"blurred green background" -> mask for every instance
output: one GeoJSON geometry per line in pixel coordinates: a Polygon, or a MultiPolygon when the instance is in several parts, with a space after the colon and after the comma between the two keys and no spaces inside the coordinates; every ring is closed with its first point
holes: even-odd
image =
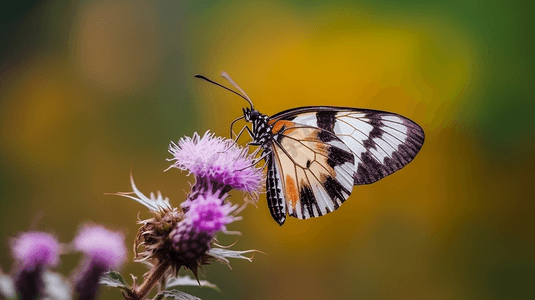
{"type": "MultiPolygon", "coordinates": [[[[12,266],[7,239],[29,228],[54,232],[63,243],[71,241],[80,223],[95,222],[126,231],[129,244],[137,232],[136,216],[148,217],[147,209],[134,202],[104,193],[131,190],[129,183],[130,170],[143,193],[159,190],[178,206],[193,179],[174,169],[167,172],[168,144],[185,135],[208,130],[227,137],[229,125],[247,103],[230,93],[192,77],[196,72],[222,82],[219,73],[226,70],[253,100],[257,109],[267,114],[302,105],[344,105],[397,112],[419,123],[426,131],[426,141],[419,155],[408,167],[372,185],[356,187],[350,199],[336,213],[306,221],[291,219],[281,228],[271,218],[262,195],[258,206],[245,209],[242,220],[228,227],[243,232],[234,249],[260,249],[269,255],[256,254],[254,262],[233,261],[233,271],[218,263],[205,268],[206,279],[218,285],[223,293],[194,287],[185,290],[206,299],[535,299],[535,233],[533,180],[535,133],[533,4],[527,1],[360,1],[77,1],[50,1],[18,1],[2,6],[0,30],[0,265],[5,272],[12,266]]],[[[78,255],[64,256],[59,270],[66,275],[78,264],[78,255]]],[[[140,276],[145,270],[130,262],[122,271],[140,276]]],[[[102,299],[121,299],[118,291],[102,289],[102,299]]],[[[221,237],[223,243],[233,243],[237,237],[221,237]]],[[[238,192],[233,201],[241,201],[238,192]]]]}

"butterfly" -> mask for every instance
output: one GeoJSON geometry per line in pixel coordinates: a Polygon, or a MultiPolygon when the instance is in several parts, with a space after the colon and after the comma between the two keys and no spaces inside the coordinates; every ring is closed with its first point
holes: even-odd
{"type": "Polygon", "coordinates": [[[354,186],[373,183],[399,170],[412,161],[422,147],[425,137],[423,129],[410,119],[394,113],[376,110],[347,107],[325,106],[308,106],[289,109],[270,116],[261,113],[253,107],[253,103],[247,95],[224,71],[221,75],[242,93],[241,94],[201,75],[195,76],[228,90],[248,101],[250,107],[243,108],[243,115],[231,123],[231,137],[233,133],[232,128],[235,122],[242,119],[252,124],[252,129],[245,125],[235,138],[236,142],[245,130],[253,137],[250,145],[258,146],[262,153],[260,159],[264,160],[267,167],[266,186],[267,203],[272,217],[280,225],[284,224],[287,215],[299,219],[305,219],[322,216],[339,208],[351,194],[354,186]]]}

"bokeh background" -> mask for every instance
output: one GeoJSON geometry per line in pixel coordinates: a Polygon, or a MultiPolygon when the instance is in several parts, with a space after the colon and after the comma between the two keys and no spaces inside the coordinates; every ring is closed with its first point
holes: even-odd
{"type": "MultiPolygon", "coordinates": [[[[257,207],[247,207],[242,220],[229,228],[242,231],[235,249],[260,249],[268,255],[256,254],[254,262],[233,261],[233,271],[218,263],[205,268],[205,278],[219,286],[222,292],[198,288],[184,290],[205,299],[535,299],[535,230],[533,181],[535,134],[533,3],[526,1],[375,1],[76,1],[14,1],[0,10],[0,267],[7,272],[12,265],[7,239],[29,229],[53,231],[63,243],[71,241],[79,225],[92,221],[125,231],[131,244],[137,231],[136,216],[149,217],[146,209],[135,202],[104,193],[130,190],[130,171],[143,193],[159,190],[177,206],[184,198],[190,178],[174,169],[166,172],[169,141],[207,130],[228,137],[228,126],[246,104],[241,98],[193,77],[196,72],[222,82],[219,73],[226,70],[251,97],[257,109],[267,114],[302,105],[344,105],[397,112],[419,123],[426,131],[426,141],[418,157],[404,169],[370,186],[357,186],[349,200],[336,212],[317,219],[305,221],[291,219],[281,228],[271,219],[263,195],[257,207]]],[[[78,263],[78,255],[65,256],[58,270],[67,275],[78,263]]],[[[140,276],[145,269],[130,262],[122,271],[140,276]]],[[[102,299],[121,299],[118,291],[102,288],[102,299]]],[[[223,243],[233,243],[237,237],[221,237],[223,243]]],[[[240,202],[240,193],[232,198],[240,202]]]]}

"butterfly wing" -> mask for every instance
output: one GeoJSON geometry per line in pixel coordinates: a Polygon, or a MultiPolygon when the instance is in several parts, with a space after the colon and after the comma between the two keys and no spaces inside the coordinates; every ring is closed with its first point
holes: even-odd
{"type": "Polygon", "coordinates": [[[354,185],[370,184],[387,176],[402,168],[412,160],[422,147],[425,137],[422,128],[414,122],[400,115],[382,111],[345,107],[312,106],[297,108],[281,112],[271,117],[272,120],[289,121],[299,124],[318,128],[333,134],[349,147],[354,156],[355,166],[354,185]]]}
{"type": "Polygon", "coordinates": [[[354,156],[349,147],[334,134],[319,128],[288,121],[276,120],[271,124],[274,137],[268,158],[267,198],[272,216],[281,226],[284,222],[286,214],[301,219],[321,216],[337,209],[351,194],[354,183],[355,163],[354,156]]]}
{"type": "Polygon", "coordinates": [[[270,212],[274,220],[281,225],[285,222],[286,218],[287,211],[286,206],[286,198],[284,195],[284,191],[283,182],[281,178],[280,162],[276,158],[272,151],[267,157],[266,163],[267,163],[266,194],[267,201],[270,212]]]}

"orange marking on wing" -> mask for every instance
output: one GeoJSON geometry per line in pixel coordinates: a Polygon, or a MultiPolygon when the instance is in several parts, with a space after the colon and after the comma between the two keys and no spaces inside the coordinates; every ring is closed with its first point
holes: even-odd
{"type": "Polygon", "coordinates": [[[327,156],[329,153],[329,146],[325,145],[327,144],[319,143],[315,143],[314,147],[316,152],[321,154],[325,156],[327,156]]]}
{"type": "Polygon", "coordinates": [[[290,175],[286,175],[286,179],[285,183],[286,187],[286,194],[290,200],[293,207],[295,207],[298,199],[298,195],[297,186],[294,180],[290,175]]]}
{"type": "Polygon", "coordinates": [[[295,127],[295,123],[290,121],[278,120],[273,120],[269,122],[270,125],[274,123],[274,125],[272,129],[272,133],[275,134],[279,133],[283,128],[295,127]]]}

